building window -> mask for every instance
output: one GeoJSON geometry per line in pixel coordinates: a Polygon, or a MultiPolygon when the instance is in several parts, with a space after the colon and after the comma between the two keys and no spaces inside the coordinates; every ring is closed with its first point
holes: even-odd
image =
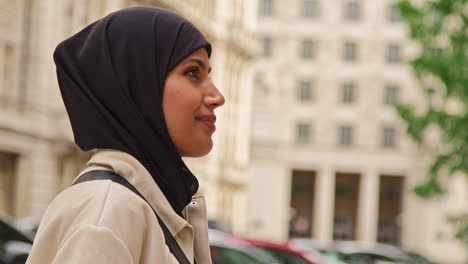
{"type": "Polygon", "coordinates": [[[386,59],[387,63],[391,63],[392,64],[401,62],[401,49],[399,45],[395,44],[390,44],[392,45],[388,45],[387,50],[386,59]]]}
{"type": "Polygon", "coordinates": [[[259,6],[259,10],[260,16],[271,16],[273,15],[273,11],[274,1],[272,0],[260,0],[259,6]]]}
{"type": "Polygon", "coordinates": [[[361,6],[359,2],[357,1],[349,1],[345,3],[344,10],[344,16],[345,20],[352,21],[356,21],[360,19],[361,17],[361,6]]]}
{"type": "Polygon", "coordinates": [[[382,142],[382,146],[385,147],[395,147],[396,145],[396,129],[392,127],[384,127],[383,131],[382,142]]]}
{"type": "Polygon", "coordinates": [[[357,44],[354,42],[346,42],[344,43],[343,52],[343,60],[347,62],[350,62],[357,61],[358,57],[357,50],[357,44]]]}
{"type": "Polygon", "coordinates": [[[384,104],[387,105],[393,105],[398,102],[398,97],[399,87],[398,87],[395,85],[388,85],[385,87],[384,100],[384,104]]]}
{"type": "Polygon", "coordinates": [[[353,83],[344,83],[341,88],[342,89],[341,94],[341,99],[342,103],[349,104],[353,103],[355,100],[355,84],[353,83]]]}
{"type": "Polygon", "coordinates": [[[309,101],[312,99],[312,95],[313,91],[312,92],[313,87],[312,86],[312,82],[308,80],[301,80],[298,84],[298,97],[300,101],[309,101]]]}
{"type": "Polygon", "coordinates": [[[392,4],[388,9],[388,18],[389,22],[394,23],[399,22],[401,21],[401,17],[400,12],[397,6],[398,5],[392,4]]]}
{"type": "Polygon", "coordinates": [[[301,53],[302,58],[306,59],[310,59],[313,58],[314,54],[314,42],[311,40],[303,40],[302,44],[302,48],[301,53]]]}
{"type": "Polygon", "coordinates": [[[429,54],[434,57],[439,57],[443,55],[443,50],[442,48],[434,47],[429,47],[428,50],[429,54]]]}
{"type": "Polygon", "coordinates": [[[319,16],[319,4],[317,0],[303,0],[302,16],[308,18],[315,18],[319,16]]]}
{"type": "Polygon", "coordinates": [[[272,55],[272,50],[273,42],[271,38],[270,37],[266,37],[262,39],[262,56],[265,57],[271,57],[272,55]]]}
{"type": "Polygon", "coordinates": [[[344,146],[348,146],[352,145],[353,137],[353,128],[350,126],[340,126],[339,131],[339,145],[344,146]]]}
{"type": "Polygon", "coordinates": [[[296,142],[304,144],[305,143],[309,143],[310,141],[310,125],[305,123],[298,123],[296,126],[297,131],[296,138],[296,142]]]}

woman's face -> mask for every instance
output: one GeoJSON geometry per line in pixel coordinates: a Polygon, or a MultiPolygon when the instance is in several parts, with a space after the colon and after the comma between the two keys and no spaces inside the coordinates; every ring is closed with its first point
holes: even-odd
{"type": "Polygon", "coordinates": [[[175,67],[166,77],[162,105],[165,119],[170,136],[179,154],[185,157],[199,157],[207,154],[212,148],[213,143],[211,137],[215,130],[215,125],[216,117],[213,111],[218,107],[224,104],[225,100],[223,96],[210,79],[209,74],[211,69],[207,52],[205,48],[201,48],[190,55],[175,67]]]}

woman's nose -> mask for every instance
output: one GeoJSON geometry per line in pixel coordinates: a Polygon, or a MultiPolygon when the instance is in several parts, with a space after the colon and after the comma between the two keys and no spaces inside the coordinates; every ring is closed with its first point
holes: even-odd
{"type": "Polygon", "coordinates": [[[216,86],[212,83],[211,88],[210,86],[210,91],[206,97],[205,95],[205,102],[210,108],[214,109],[223,105],[224,105],[225,101],[225,99],[222,93],[218,90],[216,86]]]}

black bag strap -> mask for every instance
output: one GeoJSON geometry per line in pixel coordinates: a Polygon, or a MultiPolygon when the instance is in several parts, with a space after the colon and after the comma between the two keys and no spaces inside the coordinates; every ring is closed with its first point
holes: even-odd
{"type": "Polygon", "coordinates": [[[166,244],[169,248],[171,253],[175,256],[179,263],[184,264],[190,264],[190,262],[185,255],[177,242],[170,232],[166,225],[161,219],[154,209],[140,192],[130,183],[124,178],[118,174],[111,171],[103,170],[94,170],[84,174],[78,178],[79,179],[72,184],[75,185],[84,182],[96,180],[110,180],[116,183],[120,184],[124,186],[136,194],[144,200],[152,209],[163,231],[165,239],[166,244]]]}

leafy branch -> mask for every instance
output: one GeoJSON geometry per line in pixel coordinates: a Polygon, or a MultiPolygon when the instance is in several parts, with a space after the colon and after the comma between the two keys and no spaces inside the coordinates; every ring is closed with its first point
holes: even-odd
{"type": "MultiPolygon", "coordinates": [[[[435,151],[432,163],[425,181],[417,186],[412,190],[420,197],[427,199],[443,194],[444,190],[440,175],[451,175],[458,172],[468,175],[468,38],[468,23],[467,0],[429,0],[417,5],[409,0],[400,0],[397,5],[403,19],[409,25],[409,35],[420,47],[420,53],[409,62],[427,93],[428,100],[437,97],[439,103],[428,102],[426,109],[420,114],[409,105],[403,104],[396,105],[396,110],[407,126],[407,134],[416,142],[420,144],[425,143],[425,134],[429,127],[436,127],[438,132],[440,145],[435,151]],[[456,105],[456,110],[451,109],[448,105],[456,105]]],[[[468,214],[450,218],[457,223],[459,230],[456,236],[468,244],[468,214]]]]}

